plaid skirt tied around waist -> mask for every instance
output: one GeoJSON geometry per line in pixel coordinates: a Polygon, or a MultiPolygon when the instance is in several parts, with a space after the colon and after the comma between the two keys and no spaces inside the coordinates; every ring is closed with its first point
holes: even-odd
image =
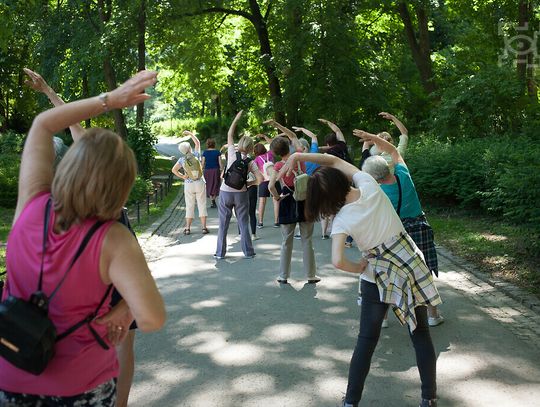
{"type": "Polygon", "coordinates": [[[381,301],[391,305],[396,316],[402,325],[407,324],[411,333],[415,330],[417,323],[414,309],[418,306],[430,305],[435,306],[443,303],[433,281],[433,277],[424,260],[422,253],[408,234],[401,233],[393,239],[365,252],[367,259],[374,271],[375,281],[379,291],[381,301]]]}
{"type": "Polygon", "coordinates": [[[424,259],[429,270],[438,276],[438,263],[437,254],[434,241],[434,233],[423,212],[422,215],[412,218],[406,218],[402,219],[402,223],[406,231],[420,250],[424,256],[424,259]]]}

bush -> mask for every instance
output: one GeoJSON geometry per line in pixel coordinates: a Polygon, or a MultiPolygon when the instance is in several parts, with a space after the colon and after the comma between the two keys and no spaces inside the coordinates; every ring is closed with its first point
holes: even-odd
{"type": "Polygon", "coordinates": [[[127,142],[134,152],[136,157],[138,168],[138,172],[144,179],[149,179],[152,174],[152,166],[155,154],[154,145],[157,141],[157,139],[151,131],[149,126],[145,124],[139,125],[135,125],[132,121],[128,126],[128,131],[127,142]]]}
{"type": "Polygon", "coordinates": [[[144,201],[147,195],[153,191],[153,185],[151,181],[147,179],[143,179],[141,176],[137,176],[134,184],[130,193],[128,200],[128,204],[132,204],[138,202],[144,201]]]}
{"type": "Polygon", "coordinates": [[[21,154],[22,152],[26,135],[17,133],[10,131],[0,134],[0,154],[21,154]]]}
{"type": "Polygon", "coordinates": [[[0,195],[0,207],[13,208],[16,206],[18,191],[18,181],[20,165],[20,155],[11,153],[0,153],[0,191],[3,191],[0,195]]]}
{"type": "Polygon", "coordinates": [[[540,154],[540,146],[532,139],[524,137],[505,137],[497,138],[492,137],[465,141],[457,145],[430,140],[423,140],[411,146],[407,153],[406,160],[418,191],[422,195],[432,198],[456,200],[461,206],[476,206],[519,224],[540,225],[540,208],[537,204],[540,200],[540,173],[536,159],[540,154]]]}

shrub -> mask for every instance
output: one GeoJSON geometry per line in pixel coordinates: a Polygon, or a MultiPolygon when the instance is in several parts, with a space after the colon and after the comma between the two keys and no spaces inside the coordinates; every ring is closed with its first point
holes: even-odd
{"type": "Polygon", "coordinates": [[[519,224],[540,225],[540,208],[537,204],[540,200],[540,173],[537,158],[540,154],[540,147],[533,139],[524,137],[492,137],[465,141],[457,145],[430,140],[421,140],[412,145],[407,153],[406,160],[419,193],[430,198],[443,198],[455,200],[462,206],[477,206],[519,224]]]}
{"type": "Polygon", "coordinates": [[[11,153],[0,153],[0,191],[2,191],[0,195],[0,207],[13,208],[16,206],[18,190],[18,181],[20,165],[20,155],[11,153]]]}
{"type": "Polygon", "coordinates": [[[141,176],[137,176],[134,184],[130,193],[128,200],[128,204],[132,204],[138,202],[144,201],[147,195],[153,191],[153,185],[151,181],[147,179],[143,179],[141,176]]]}
{"type": "Polygon", "coordinates": [[[149,126],[145,124],[139,125],[135,125],[132,121],[128,126],[128,133],[127,142],[134,152],[136,157],[138,168],[138,172],[144,179],[149,179],[152,174],[152,166],[155,154],[154,145],[157,141],[157,139],[151,131],[149,126]]]}
{"type": "Polygon", "coordinates": [[[22,152],[26,135],[17,133],[11,131],[7,131],[7,132],[0,134],[0,154],[21,154],[22,152]]]}

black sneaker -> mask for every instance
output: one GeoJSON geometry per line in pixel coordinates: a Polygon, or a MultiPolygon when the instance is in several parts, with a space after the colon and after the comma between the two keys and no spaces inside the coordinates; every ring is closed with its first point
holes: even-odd
{"type": "Polygon", "coordinates": [[[279,223],[275,223],[274,226],[275,228],[279,228],[280,226],[280,224],[279,223]]]}

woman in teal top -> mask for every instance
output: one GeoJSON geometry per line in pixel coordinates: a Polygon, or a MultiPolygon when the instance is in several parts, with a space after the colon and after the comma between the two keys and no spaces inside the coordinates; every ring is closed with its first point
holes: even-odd
{"type": "MultiPolygon", "coordinates": [[[[436,249],[434,243],[433,231],[426,218],[421,206],[414,184],[404,160],[396,147],[392,144],[376,135],[359,130],[354,130],[355,135],[369,143],[373,142],[378,149],[391,156],[394,167],[394,174],[390,171],[390,166],[385,158],[379,155],[371,156],[364,161],[362,169],[373,177],[379,183],[382,190],[387,195],[399,216],[407,232],[422,252],[427,266],[432,273],[438,276],[438,263],[436,249]]],[[[436,307],[428,306],[428,322],[430,326],[437,326],[444,322],[436,307]]],[[[387,326],[387,322],[382,324],[387,326]]]]}

